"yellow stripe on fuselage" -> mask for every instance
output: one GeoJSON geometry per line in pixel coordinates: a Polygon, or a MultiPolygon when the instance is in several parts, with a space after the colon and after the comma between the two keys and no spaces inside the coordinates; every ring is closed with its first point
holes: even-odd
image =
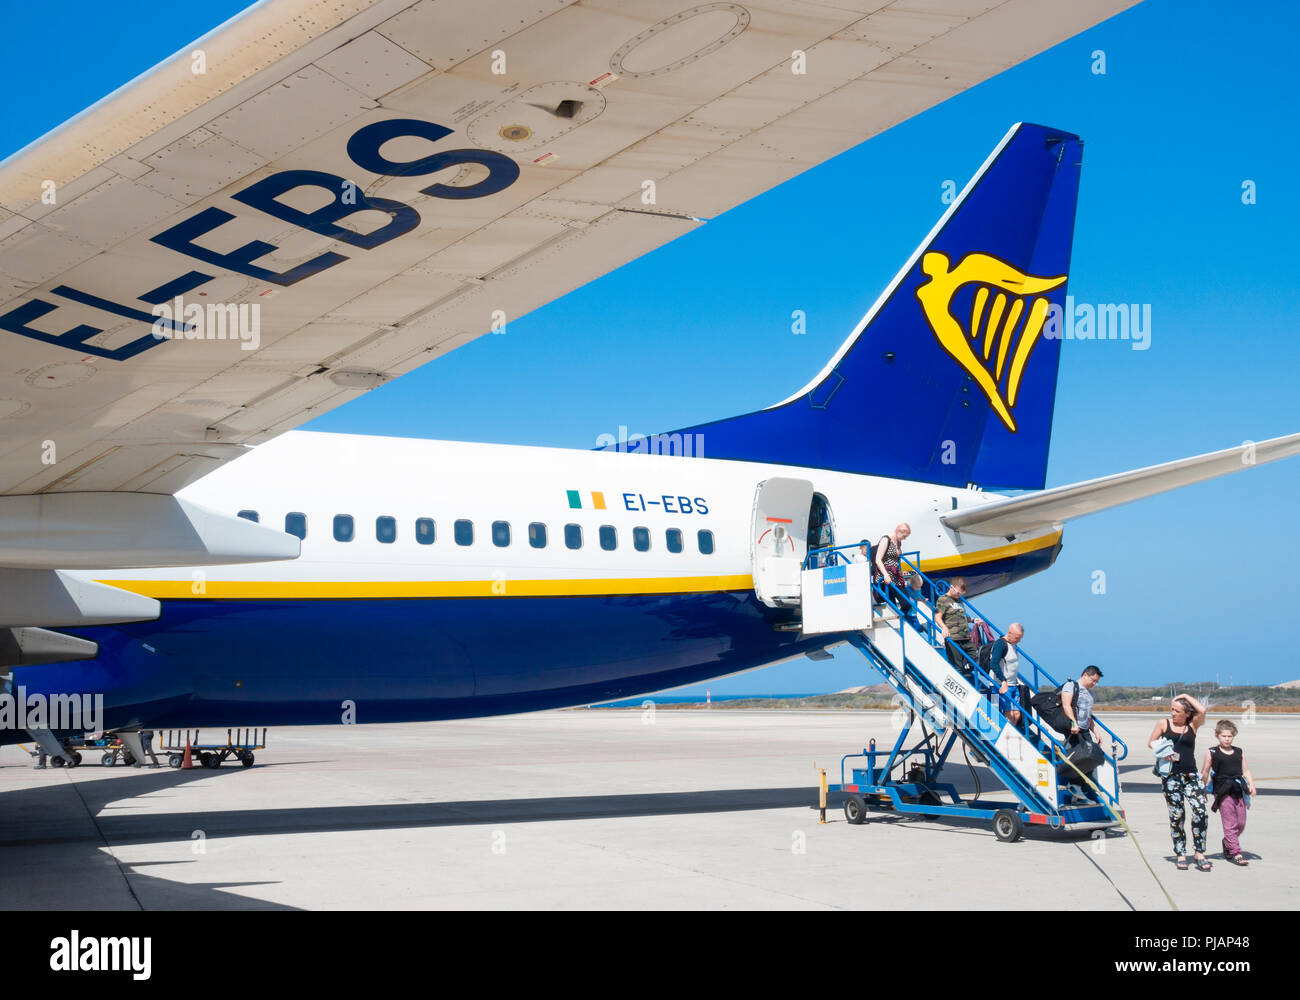
{"type": "Polygon", "coordinates": [[[752,576],[746,575],[653,578],[521,579],[450,581],[209,581],[199,585],[192,581],[116,580],[102,582],[157,599],[262,600],[325,599],[409,599],[426,598],[580,596],[732,591],[752,590],[752,576]]]}
{"type": "MultiPolygon", "coordinates": [[[[246,600],[391,599],[572,596],[587,596],[751,591],[754,587],[751,574],[733,575],[633,578],[549,579],[438,581],[209,581],[200,584],[192,580],[106,580],[98,581],[152,598],[166,600],[246,600]]],[[[970,567],[1054,546],[1060,540],[1060,531],[1051,536],[972,553],[921,561],[921,571],[928,572],[970,567]]]]}
{"type": "Polygon", "coordinates": [[[958,568],[965,568],[1053,547],[1059,543],[1063,532],[1057,531],[1051,535],[974,552],[930,559],[921,559],[920,565],[921,571],[927,573],[958,568]]]}

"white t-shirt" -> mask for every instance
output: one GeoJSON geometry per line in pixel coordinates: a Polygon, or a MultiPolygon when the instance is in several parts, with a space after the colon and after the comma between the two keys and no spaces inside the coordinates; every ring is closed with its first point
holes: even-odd
{"type": "Polygon", "coordinates": [[[1004,678],[1009,685],[1018,684],[1018,666],[1019,660],[1015,645],[1008,642],[1006,646],[1006,652],[1002,664],[1002,670],[1004,678]]]}

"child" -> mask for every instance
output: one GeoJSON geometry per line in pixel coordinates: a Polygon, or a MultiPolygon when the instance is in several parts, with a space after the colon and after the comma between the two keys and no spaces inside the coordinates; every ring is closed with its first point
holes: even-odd
{"type": "Polygon", "coordinates": [[[1248,803],[1244,794],[1254,796],[1256,792],[1252,774],[1246,765],[1243,750],[1232,745],[1238,731],[1236,725],[1227,719],[1216,723],[1215,732],[1219,746],[1207,749],[1202,770],[1202,784],[1207,783],[1210,772],[1214,772],[1213,792],[1215,796],[1212,811],[1220,811],[1224,834],[1222,845],[1225,859],[1238,866],[1249,866],[1240,849],[1239,837],[1246,824],[1248,803]]]}

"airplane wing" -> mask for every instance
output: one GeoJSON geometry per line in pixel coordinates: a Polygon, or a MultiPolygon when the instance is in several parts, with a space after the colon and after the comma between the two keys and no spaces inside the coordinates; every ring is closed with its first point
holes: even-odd
{"type": "MultiPolygon", "coordinates": [[[[171,494],[244,450],[486,333],[694,228],[714,216],[1132,5],[1132,0],[833,0],[750,0],[687,6],[678,0],[268,0],[234,18],[0,165],[0,336],[5,344],[0,405],[0,495],[113,492],[171,494]]],[[[171,509],[180,534],[193,535],[204,514],[171,509]]]]}
{"type": "Polygon", "coordinates": [[[1241,446],[1015,497],[997,500],[942,516],[943,523],[953,529],[987,536],[1009,536],[1025,531],[1053,526],[1069,520],[1193,483],[1215,478],[1255,466],[1300,454],[1300,437],[1299,433],[1255,443],[1250,441],[1241,446]]]}

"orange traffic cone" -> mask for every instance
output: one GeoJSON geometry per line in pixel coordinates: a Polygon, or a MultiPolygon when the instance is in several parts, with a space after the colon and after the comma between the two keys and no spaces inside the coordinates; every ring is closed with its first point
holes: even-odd
{"type": "Polygon", "coordinates": [[[184,751],[181,769],[192,769],[194,765],[193,766],[190,741],[187,735],[186,746],[184,751]]]}

